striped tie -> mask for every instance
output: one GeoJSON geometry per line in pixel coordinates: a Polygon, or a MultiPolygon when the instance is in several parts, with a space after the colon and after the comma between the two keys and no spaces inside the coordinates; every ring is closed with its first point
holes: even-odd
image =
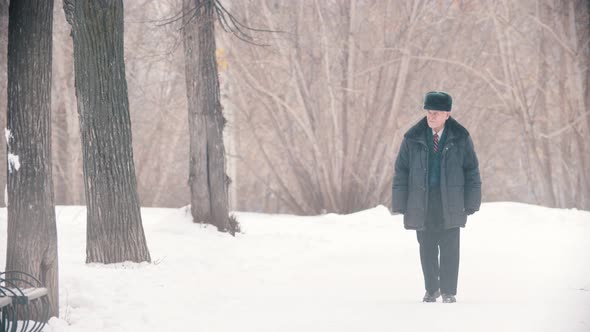
{"type": "Polygon", "coordinates": [[[436,153],[438,152],[438,148],[439,138],[437,133],[435,133],[433,137],[433,149],[434,153],[436,153]]]}

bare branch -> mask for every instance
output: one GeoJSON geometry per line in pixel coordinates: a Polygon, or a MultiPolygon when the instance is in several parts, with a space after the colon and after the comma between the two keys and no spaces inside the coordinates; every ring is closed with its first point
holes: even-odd
{"type": "Polygon", "coordinates": [[[540,137],[548,139],[551,138],[555,137],[565,132],[570,129],[571,129],[586,117],[590,115],[590,111],[586,111],[580,115],[575,119],[567,124],[561,128],[549,134],[539,134],[540,137]]]}

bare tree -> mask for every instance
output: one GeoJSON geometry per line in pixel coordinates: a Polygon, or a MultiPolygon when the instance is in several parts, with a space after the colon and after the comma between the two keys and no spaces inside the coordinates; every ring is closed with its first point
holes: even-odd
{"type": "Polygon", "coordinates": [[[8,225],[6,269],[23,271],[37,277],[49,290],[50,316],[59,316],[57,237],[52,176],[51,131],[52,20],[53,1],[22,0],[10,2],[9,13],[8,54],[8,101],[7,128],[6,132],[8,160],[8,225]]]}
{"type": "Polygon", "coordinates": [[[288,38],[278,37],[273,40],[272,51],[256,48],[241,47],[230,56],[230,74],[237,83],[236,93],[231,97],[240,110],[240,117],[248,129],[239,132],[252,137],[253,148],[240,151],[242,165],[254,172],[256,180],[267,185],[267,189],[290,211],[303,214],[314,214],[328,211],[347,213],[371,206],[387,199],[391,183],[393,147],[396,139],[396,129],[400,127],[399,117],[405,110],[404,100],[412,77],[412,45],[417,43],[417,29],[428,12],[424,1],[409,1],[399,6],[389,3],[338,2],[328,6],[318,0],[269,6],[266,1],[255,1],[258,11],[252,15],[248,6],[239,7],[245,14],[247,24],[254,25],[259,22],[273,30],[289,30],[288,38]],[[270,169],[272,176],[260,176],[255,173],[262,169],[270,169]]]}
{"type": "Polygon", "coordinates": [[[548,6],[551,14],[546,21],[541,18],[537,22],[546,39],[543,44],[554,46],[543,53],[544,64],[549,68],[550,56],[555,53],[559,54],[556,61],[559,70],[551,75],[555,78],[549,81],[559,87],[549,90],[551,94],[545,92],[545,99],[552,100],[551,96],[559,103],[546,105],[546,111],[553,115],[553,125],[550,132],[539,135],[543,141],[551,146],[555,147],[554,141],[559,141],[558,148],[554,150],[552,161],[558,171],[557,180],[554,186],[555,196],[555,206],[566,207],[577,207],[590,210],[590,177],[586,171],[590,165],[590,156],[587,152],[587,145],[586,138],[590,133],[590,113],[588,100],[590,95],[588,80],[590,69],[590,3],[578,0],[566,2],[560,1],[548,1],[548,6]],[[560,116],[556,118],[554,110],[560,110],[560,116]]]}
{"type": "Polygon", "coordinates": [[[586,60],[589,54],[587,44],[583,47],[578,43],[586,38],[578,38],[577,19],[588,19],[587,8],[582,2],[571,2],[567,3],[548,1],[525,4],[510,0],[503,0],[487,7],[487,14],[493,23],[495,39],[497,43],[499,72],[486,74],[504,105],[504,109],[518,126],[523,145],[528,185],[536,203],[554,207],[590,207],[587,199],[590,189],[588,178],[584,170],[589,158],[584,151],[583,135],[589,131],[585,101],[587,92],[581,73],[588,72],[586,60]],[[534,10],[535,16],[526,13],[534,10]]]}
{"type": "MultiPolygon", "coordinates": [[[[7,81],[6,77],[7,73],[7,48],[8,34],[9,0],[0,0],[0,100],[7,100],[7,81]]],[[[7,103],[3,101],[0,105],[0,114],[7,114],[7,103]]],[[[0,116],[0,128],[6,128],[6,116],[0,116]]],[[[6,178],[0,176],[0,189],[6,189],[6,178]]],[[[6,174],[6,163],[0,163],[0,174],[6,174]]],[[[3,160],[6,158],[6,151],[3,149],[0,155],[3,160]]],[[[5,206],[4,199],[0,201],[0,206],[5,206]]]]}
{"type": "Polygon", "coordinates": [[[126,21],[126,68],[129,90],[129,97],[134,139],[134,152],[138,185],[142,206],[183,206],[189,203],[189,189],[185,182],[188,175],[187,163],[189,154],[186,92],[184,70],[184,59],[181,36],[179,32],[180,24],[169,24],[161,17],[168,17],[173,12],[181,10],[181,1],[140,1],[128,2],[125,9],[126,21]]]}
{"type": "Polygon", "coordinates": [[[214,225],[221,231],[235,232],[235,223],[230,222],[228,207],[228,194],[229,178],[226,174],[225,150],[223,139],[223,131],[226,121],[222,112],[218,72],[215,53],[216,49],[215,32],[214,28],[217,6],[216,0],[185,0],[183,4],[183,32],[185,56],[186,80],[189,115],[190,152],[189,173],[189,185],[191,189],[191,210],[194,222],[202,222],[214,225]]]}
{"type": "Polygon", "coordinates": [[[75,1],[64,2],[65,17],[72,27],[75,65],[75,83],[82,140],[83,159],[87,208],[87,262],[112,263],[126,261],[151,261],[142,225],[133,156],[131,128],[123,52],[123,1],[75,1]]]}

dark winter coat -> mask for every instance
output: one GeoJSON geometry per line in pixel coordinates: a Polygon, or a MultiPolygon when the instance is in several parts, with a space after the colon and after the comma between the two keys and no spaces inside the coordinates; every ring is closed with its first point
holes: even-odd
{"type": "MultiPolygon", "coordinates": [[[[440,184],[443,212],[443,228],[447,229],[466,226],[467,215],[479,210],[481,202],[481,181],[477,159],[472,140],[468,131],[451,117],[446,122],[445,127],[446,143],[442,147],[440,184]]],[[[404,213],[404,225],[406,229],[424,230],[428,204],[428,145],[426,139],[426,130],[430,130],[425,117],[408,131],[404,136],[395,164],[395,172],[393,182],[392,211],[404,213]]]]}

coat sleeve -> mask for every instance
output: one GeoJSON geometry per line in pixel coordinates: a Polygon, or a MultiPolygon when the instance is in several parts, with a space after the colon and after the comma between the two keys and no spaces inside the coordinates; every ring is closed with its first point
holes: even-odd
{"type": "Polygon", "coordinates": [[[481,203],[481,185],[482,183],[479,170],[479,166],[472,139],[467,137],[466,152],[464,160],[463,169],[465,182],[464,199],[464,203],[465,209],[468,214],[471,214],[479,210],[481,203]]]}
{"type": "Polygon", "coordinates": [[[408,163],[409,156],[407,140],[404,137],[395,162],[395,170],[393,179],[392,198],[392,211],[394,212],[405,213],[407,204],[408,194],[409,161],[408,163]]]}

